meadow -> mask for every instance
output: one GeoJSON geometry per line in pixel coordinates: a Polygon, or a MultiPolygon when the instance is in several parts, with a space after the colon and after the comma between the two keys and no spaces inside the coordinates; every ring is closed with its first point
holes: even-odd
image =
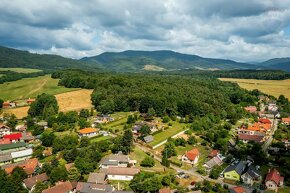
{"type": "Polygon", "coordinates": [[[245,79],[225,78],[220,78],[220,80],[224,81],[228,81],[237,83],[239,86],[248,90],[252,90],[257,89],[267,94],[272,95],[276,97],[280,97],[278,96],[282,94],[285,95],[289,100],[290,98],[290,79],[282,80],[263,80],[249,79],[245,79]]]}
{"type": "Polygon", "coordinates": [[[6,100],[13,100],[20,99],[33,98],[40,94],[44,93],[53,94],[53,95],[71,91],[78,90],[79,89],[71,88],[66,88],[62,86],[58,86],[58,79],[52,79],[49,74],[44,76],[41,76],[33,78],[26,78],[19,80],[11,82],[7,82],[0,85],[0,98],[6,100]]]}
{"type": "Polygon", "coordinates": [[[38,69],[24,68],[0,68],[0,71],[13,71],[19,73],[31,73],[43,71],[38,69]]]}

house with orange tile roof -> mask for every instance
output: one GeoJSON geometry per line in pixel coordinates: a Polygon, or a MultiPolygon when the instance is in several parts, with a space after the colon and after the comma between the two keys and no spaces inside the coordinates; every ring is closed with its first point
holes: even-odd
{"type": "Polygon", "coordinates": [[[198,149],[196,148],[195,148],[191,150],[186,152],[182,157],[182,160],[183,162],[195,165],[198,163],[199,157],[200,154],[198,149]]]}
{"type": "Polygon", "coordinates": [[[98,135],[98,132],[99,130],[95,128],[85,128],[83,129],[82,129],[78,131],[78,135],[81,137],[86,137],[84,136],[89,137],[93,137],[98,135]]]}
{"type": "Polygon", "coordinates": [[[47,189],[43,190],[42,193],[72,193],[74,189],[73,184],[71,182],[67,181],[65,182],[60,182],[56,183],[56,185],[47,189]]]}
{"type": "Polygon", "coordinates": [[[286,118],[282,118],[282,124],[289,125],[290,125],[290,117],[286,118]]]}
{"type": "Polygon", "coordinates": [[[20,162],[7,165],[4,165],[0,167],[5,170],[7,174],[11,174],[14,168],[16,167],[20,167],[24,169],[24,170],[29,176],[33,174],[35,170],[38,165],[38,159],[36,158],[31,158],[33,159],[28,159],[20,162]]]}
{"type": "Polygon", "coordinates": [[[256,113],[257,111],[257,107],[255,106],[250,106],[243,108],[250,113],[256,113]]]}

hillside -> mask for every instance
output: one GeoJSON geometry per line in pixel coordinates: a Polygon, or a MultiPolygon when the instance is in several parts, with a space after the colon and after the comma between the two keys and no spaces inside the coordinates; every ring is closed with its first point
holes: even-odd
{"type": "Polygon", "coordinates": [[[30,53],[27,51],[23,51],[5,47],[0,46],[0,67],[9,68],[15,68],[19,67],[24,68],[45,69],[64,69],[68,68],[89,69],[96,69],[96,65],[94,64],[90,64],[80,61],[62,57],[57,55],[39,54],[30,53]]]}
{"type": "Polygon", "coordinates": [[[251,64],[241,63],[230,60],[221,59],[205,58],[195,55],[183,54],[176,52],[164,50],[156,51],[135,51],[130,50],[122,52],[106,52],[102,54],[96,56],[83,58],[82,61],[88,61],[94,63],[101,64],[103,68],[113,69],[117,71],[136,71],[147,70],[148,66],[153,67],[149,69],[166,70],[173,70],[193,68],[198,69],[208,70],[223,69],[254,69],[258,67],[251,64]]]}
{"type": "Polygon", "coordinates": [[[282,70],[289,71],[290,71],[290,58],[273,58],[275,59],[271,59],[261,63],[258,65],[269,68],[282,70]]]}

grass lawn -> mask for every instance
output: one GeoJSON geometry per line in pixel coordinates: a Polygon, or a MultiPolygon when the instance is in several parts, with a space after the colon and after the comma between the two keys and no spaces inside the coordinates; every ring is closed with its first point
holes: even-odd
{"type": "Polygon", "coordinates": [[[0,68],[0,71],[13,71],[19,73],[31,73],[43,71],[38,69],[24,68],[0,68]]]}
{"type": "Polygon", "coordinates": [[[117,112],[119,113],[115,113],[111,115],[114,119],[115,120],[106,124],[105,123],[103,127],[108,130],[109,129],[111,129],[113,133],[116,133],[120,134],[123,129],[124,126],[127,122],[127,118],[130,114],[134,114],[131,112],[117,112]],[[117,132],[116,131],[116,130],[120,130],[117,132]]]}
{"type": "Polygon", "coordinates": [[[184,130],[187,125],[183,123],[175,122],[171,122],[172,124],[173,125],[168,128],[170,129],[167,129],[162,132],[155,135],[154,136],[154,141],[148,144],[152,146],[152,147],[160,143],[165,140],[166,140],[170,137],[171,137],[176,134],[184,130]]]}
{"type": "Polygon", "coordinates": [[[156,160],[155,161],[155,166],[151,168],[143,167],[140,166],[141,161],[147,156],[149,156],[146,153],[139,148],[137,147],[135,147],[133,151],[132,153],[131,151],[130,158],[136,160],[137,162],[136,167],[141,169],[145,171],[161,172],[168,171],[166,172],[171,172],[174,171],[163,166],[156,160]]]}
{"type": "Polygon", "coordinates": [[[282,94],[286,96],[284,97],[290,98],[290,79],[282,80],[264,80],[248,79],[244,79],[226,78],[220,78],[220,80],[225,81],[236,82],[239,86],[248,90],[251,90],[258,89],[263,92],[267,94],[274,95],[272,96],[278,97],[282,94]]]}
{"type": "Polygon", "coordinates": [[[119,187],[122,191],[123,190],[131,191],[131,189],[129,185],[130,183],[130,181],[112,181],[112,179],[109,183],[116,189],[118,190],[119,187]]]}
{"type": "Polygon", "coordinates": [[[102,136],[93,138],[89,141],[94,142],[98,142],[110,139],[112,139],[112,137],[108,135],[109,136],[102,136]]]}
{"type": "Polygon", "coordinates": [[[3,84],[1,84],[0,89],[0,98],[7,100],[24,99],[29,97],[33,98],[40,94],[44,93],[53,94],[53,95],[62,93],[75,90],[79,90],[80,89],[70,88],[66,88],[62,86],[58,86],[58,79],[53,79],[48,75],[44,75],[46,76],[42,76],[33,78],[26,78],[19,80],[11,82],[7,82],[3,84]]]}
{"type": "Polygon", "coordinates": [[[284,186],[283,188],[279,188],[278,191],[278,193],[289,193],[290,191],[290,187],[284,186]]]}

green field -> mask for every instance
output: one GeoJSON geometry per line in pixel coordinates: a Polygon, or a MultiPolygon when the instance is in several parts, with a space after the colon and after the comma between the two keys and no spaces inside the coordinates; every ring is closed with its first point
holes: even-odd
{"type": "Polygon", "coordinates": [[[13,71],[19,73],[31,73],[43,71],[38,69],[24,68],[0,68],[0,71],[13,71]]]}
{"type": "Polygon", "coordinates": [[[93,142],[98,142],[106,140],[112,139],[112,137],[108,135],[109,136],[99,136],[91,139],[90,141],[93,142]]]}
{"type": "Polygon", "coordinates": [[[153,147],[154,146],[160,143],[165,140],[166,140],[170,137],[171,137],[176,134],[186,129],[186,124],[184,124],[177,122],[172,122],[172,126],[171,126],[167,129],[162,132],[155,135],[154,136],[154,141],[148,144],[153,147]]]}
{"type": "Polygon", "coordinates": [[[32,78],[26,78],[16,81],[3,83],[0,87],[0,98],[6,100],[24,99],[27,98],[31,97],[31,98],[35,97],[40,94],[44,93],[53,94],[53,95],[71,91],[75,90],[79,90],[78,89],[72,88],[67,88],[60,86],[58,86],[58,80],[56,79],[52,79],[49,74],[45,76],[43,76],[32,78]]]}

